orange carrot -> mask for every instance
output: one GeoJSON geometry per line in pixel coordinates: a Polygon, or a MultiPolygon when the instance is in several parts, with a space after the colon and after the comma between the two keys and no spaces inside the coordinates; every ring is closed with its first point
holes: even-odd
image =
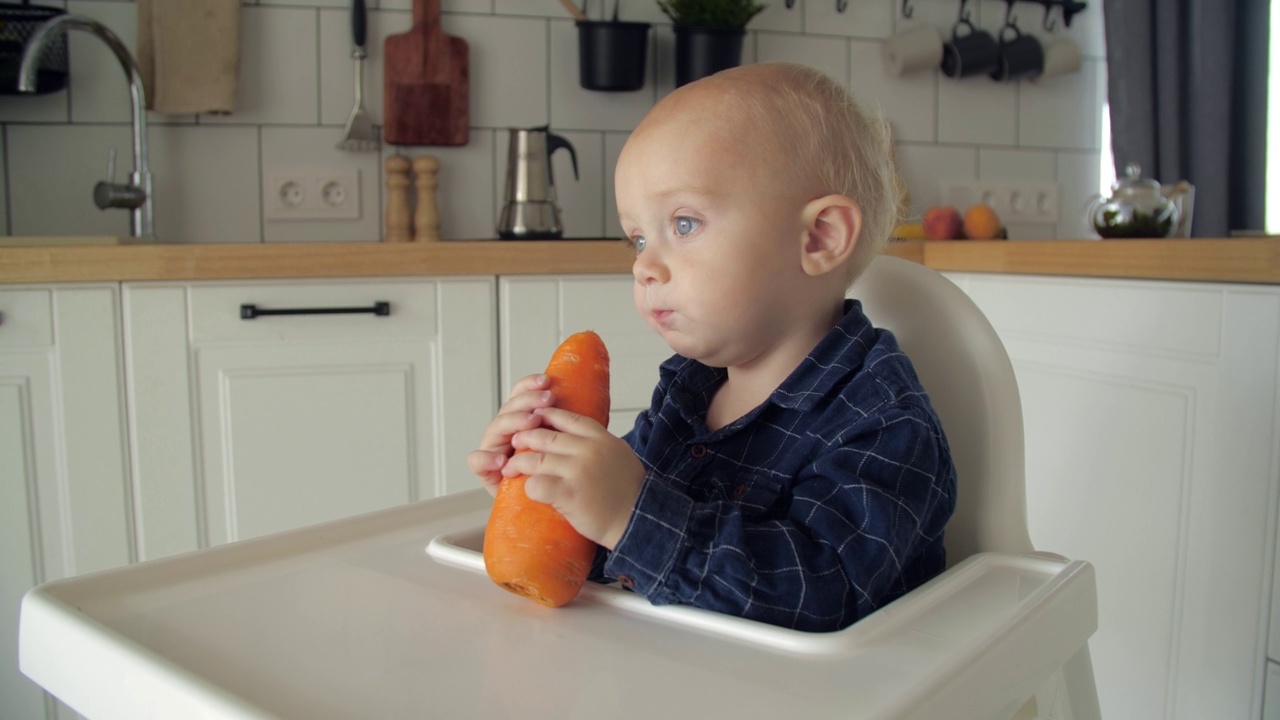
{"type": "MultiPolygon", "coordinates": [[[[594,558],[597,545],[581,535],[550,505],[529,499],[524,490],[525,476],[504,479],[499,487],[485,532],[483,554],[487,573],[494,582],[512,592],[551,607],[562,607],[576,596],[585,582],[594,558]]],[[[571,334],[554,353],[546,370],[558,407],[592,418],[603,425],[607,425],[610,402],[609,383],[609,357],[602,340],[593,331],[571,334]]]]}

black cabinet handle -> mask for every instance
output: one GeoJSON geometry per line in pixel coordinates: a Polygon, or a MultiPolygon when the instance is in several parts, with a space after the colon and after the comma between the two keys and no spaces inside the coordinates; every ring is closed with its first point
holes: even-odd
{"type": "Polygon", "coordinates": [[[259,317],[269,316],[310,315],[345,314],[370,314],[380,317],[390,316],[391,312],[390,302],[385,301],[377,301],[372,306],[364,307],[335,307],[264,309],[254,304],[241,304],[240,309],[240,319],[245,320],[252,320],[259,317]]]}

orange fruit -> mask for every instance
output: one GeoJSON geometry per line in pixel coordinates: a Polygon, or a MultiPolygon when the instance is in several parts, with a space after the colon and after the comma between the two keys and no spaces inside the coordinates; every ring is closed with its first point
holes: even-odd
{"type": "Polygon", "coordinates": [[[970,207],[966,212],[963,219],[963,230],[966,238],[977,240],[989,240],[998,238],[1002,236],[1004,229],[1003,223],[995,212],[990,206],[983,204],[977,204],[970,207]]]}

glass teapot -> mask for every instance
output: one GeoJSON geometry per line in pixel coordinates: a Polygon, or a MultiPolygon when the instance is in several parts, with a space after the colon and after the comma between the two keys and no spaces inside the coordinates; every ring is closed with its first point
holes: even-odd
{"type": "Polygon", "coordinates": [[[1104,238],[1165,238],[1171,236],[1178,225],[1179,211],[1177,204],[1163,194],[1161,186],[1156,180],[1142,178],[1140,165],[1130,162],[1125,169],[1124,177],[1113,183],[1111,197],[1093,196],[1086,211],[1088,221],[1096,233],[1104,238]]]}

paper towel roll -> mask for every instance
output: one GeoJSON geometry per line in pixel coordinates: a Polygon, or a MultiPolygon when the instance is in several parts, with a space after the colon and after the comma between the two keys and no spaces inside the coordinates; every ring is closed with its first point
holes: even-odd
{"type": "Polygon", "coordinates": [[[1043,71],[1032,82],[1042,82],[1054,77],[1078,71],[1082,66],[1082,54],[1078,45],[1069,38],[1061,37],[1044,44],[1044,64],[1043,71]]]}
{"type": "Polygon", "coordinates": [[[882,57],[887,74],[900,76],[910,72],[938,67],[943,55],[943,39],[939,29],[927,25],[918,27],[885,40],[882,45],[882,57]]]}

